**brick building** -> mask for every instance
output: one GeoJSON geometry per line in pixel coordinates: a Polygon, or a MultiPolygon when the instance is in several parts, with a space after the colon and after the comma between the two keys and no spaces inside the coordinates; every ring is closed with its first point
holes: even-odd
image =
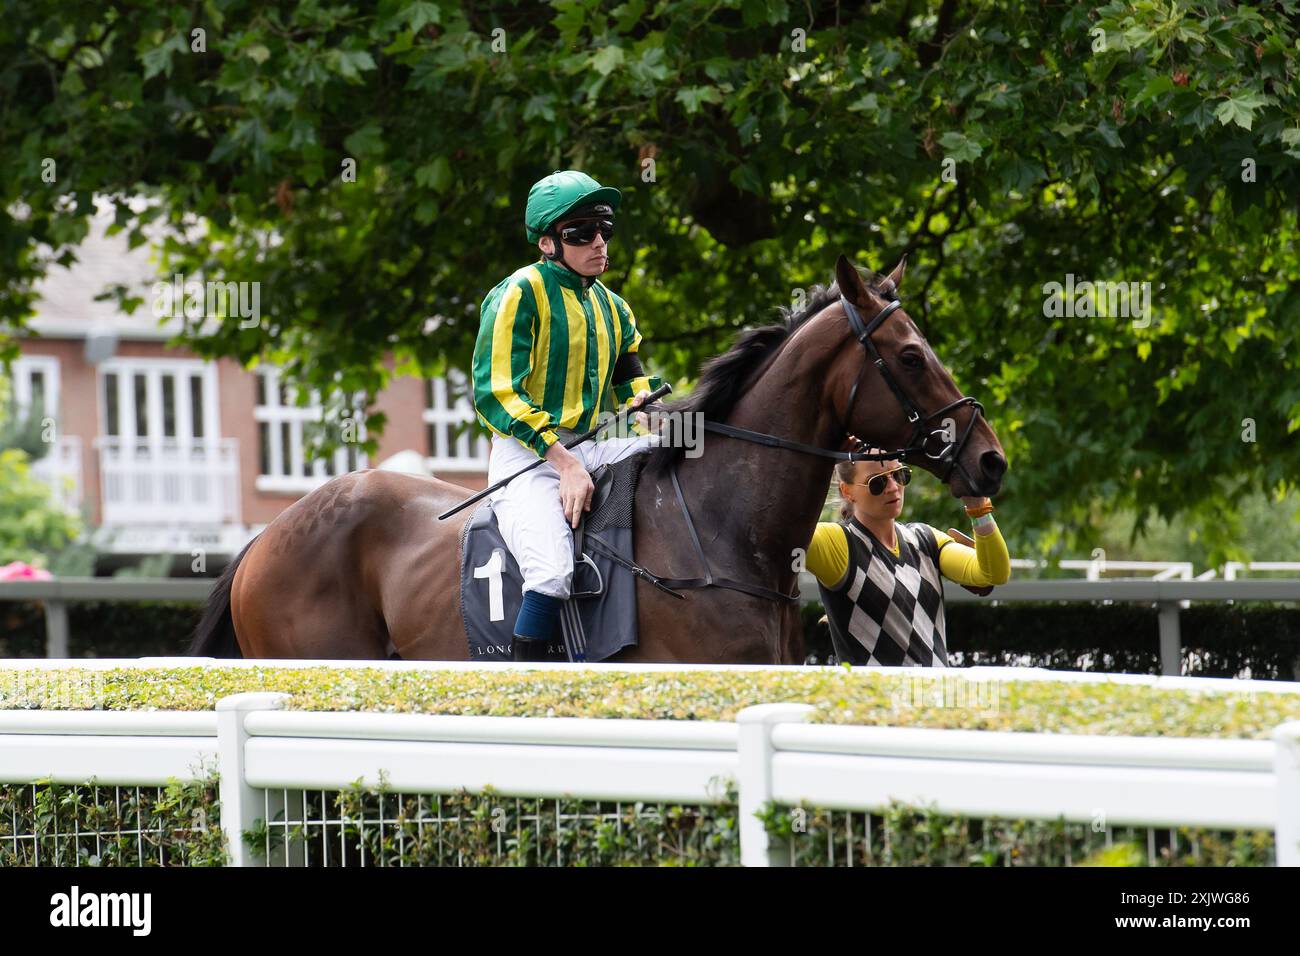
{"type": "Polygon", "coordinates": [[[146,246],[129,251],[124,237],[104,235],[109,218],[102,216],[78,251],[79,262],[69,270],[55,266],[39,290],[41,297],[10,378],[19,407],[41,410],[50,424],[47,454],[32,467],[66,504],[85,513],[100,549],[116,556],[170,553],[188,557],[196,548],[214,557],[218,566],[293,501],[337,475],[358,468],[381,466],[397,454],[401,470],[417,470],[478,490],[486,484],[488,441],[473,417],[462,374],[432,380],[397,378],[375,403],[389,417],[374,461],[349,444],[326,460],[309,461],[304,452],[304,424],[321,416],[320,406],[298,407],[279,380],[278,369],[262,366],[250,372],[231,360],[208,361],[165,343],[179,330],[179,320],[154,318],[149,295],[159,271],[146,246]],[[125,282],[146,300],[130,317],[96,295],[115,282],[125,282]],[[456,436],[456,425],[469,421],[472,425],[456,436]]]}

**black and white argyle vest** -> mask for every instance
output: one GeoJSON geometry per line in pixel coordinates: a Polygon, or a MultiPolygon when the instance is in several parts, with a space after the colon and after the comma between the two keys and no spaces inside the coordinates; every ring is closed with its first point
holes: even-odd
{"type": "Polygon", "coordinates": [[[924,522],[894,524],[900,551],[897,557],[852,515],[845,527],[849,554],[847,571],[834,590],[818,583],[837,659],[842,663],[894,666],[948,666],[939,549],[932,530],[924,522]]]}

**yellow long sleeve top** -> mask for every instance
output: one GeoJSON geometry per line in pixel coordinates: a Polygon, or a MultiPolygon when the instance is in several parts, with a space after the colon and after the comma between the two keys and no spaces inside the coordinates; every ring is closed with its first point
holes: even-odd
{"type": "MultiPolygon", "coordinates": [[[[1005,584],[1010,579],[1010,558],[1006,544],[995,524],[993,533],[986,535],[973,535],[976,544],[975,549],[965,546],[938,529],[931,526],[939,550],[940,572],[955,583],[980,586],[1005,584]]],[[[806,568],[826,587],[833,588],[840,584],[848,569],[849,557],[847,534],[843,526],[833,522],[819,522],[807,551],[806,568]]],[[[896,557],[899,552],[896,535],[895,547],[891,549],[896,557]]]]}

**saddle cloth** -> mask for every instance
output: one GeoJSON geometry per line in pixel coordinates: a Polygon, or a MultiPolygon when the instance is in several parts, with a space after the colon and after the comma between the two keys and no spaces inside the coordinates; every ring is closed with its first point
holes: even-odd
{"type": "MultiPolygon", "coordinates": [[[[586,512],[574,535],[575,557],[570,599],[563,603],[560,616],[562,638],[551,641],[547,659],[559,661],[602,661],[637,642],[636,580],[630,571],[616,564],[592,538],[631,561],[633,553],[632,512],[636,484],[648,454],[643,451],[591,472],[595,487],[591,512],[586,512]]],[[[522,575],[499,530],[490,498],[477,507],[461,532],[461,610],[467,635],[471,661],[510,661],[514,625],[522,604],[522,575]]]]}

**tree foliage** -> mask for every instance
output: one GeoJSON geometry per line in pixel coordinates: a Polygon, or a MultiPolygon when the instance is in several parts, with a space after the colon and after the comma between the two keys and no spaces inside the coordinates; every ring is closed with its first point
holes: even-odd
{"type": "Polygon", "coordinates": [[[46,566],[49,557],[63,552],[76,538],[80,530],[80,522],[77,516],[62,509],[51,499],[49,487],[31,474],[26,454],[19,449],[0,449],[0,565],[20,561],[37,566],[46,566]]]}
{"type": "Polygon", "coordinates": [[[52,498],[49,486],[31,473],[30,465],[36,456],[27,448],[40,438],[29,425],[30,417],[13,402],[11,382],[0,376],[0,566],[16,561],[47,568],[52,562],[56,573],[62,572],[67,561],[77,549],[74,544],[81,531],[80,517],[66,511],[52,498]]]}
{"type": "MultiPolygon", "coordinates": [[[[807,284],[829,281],[836,252],[881,269],[910,254],[905,302],[966,391],[983,399],[1012,461],[1002,503],[1022,540],[1087,542],[1095,502],[1203,522],[1230,520],[1239,493],[1286,491],[1300,464],[1300,285],[1296,283],[1300,145],[1300,16],[1295,3],[1116,1],[1098,8],[1068,2],[887,0],[854,11],[833,3],[762,0],[513,3],[123,0],[109,2],[10,3],[0,26],[0,152],[6,172],[0,221],[0,321],[17,330],[31,310],[33,280],[75,256],[97,193],[117,200],[116,227],[141,242],[150,223],[205,224],[166,241],[166,271],[262,283],[263,324],[189,336],[205,354],[281,362],[290,376],[325,390],[377,392],[389,374],[379,357],[427,374],[468,363],[481,297],[504,275],[536,256],[523,237],[522,208],[529,184],[556,168],[577,167],[625,191],[609,281],[636,309],[652,368],[682,383],[739,328],[764,323],[807,284]],[[1151,318],[1045,315],[1046,283],[1084,280],[1151,283],[1151,318]],[[149,210],[134,215],[125,199],[152,196],[149,210]]],[[[139,291],[118,290],[124,305],[142,305],[139,291]]]]}

